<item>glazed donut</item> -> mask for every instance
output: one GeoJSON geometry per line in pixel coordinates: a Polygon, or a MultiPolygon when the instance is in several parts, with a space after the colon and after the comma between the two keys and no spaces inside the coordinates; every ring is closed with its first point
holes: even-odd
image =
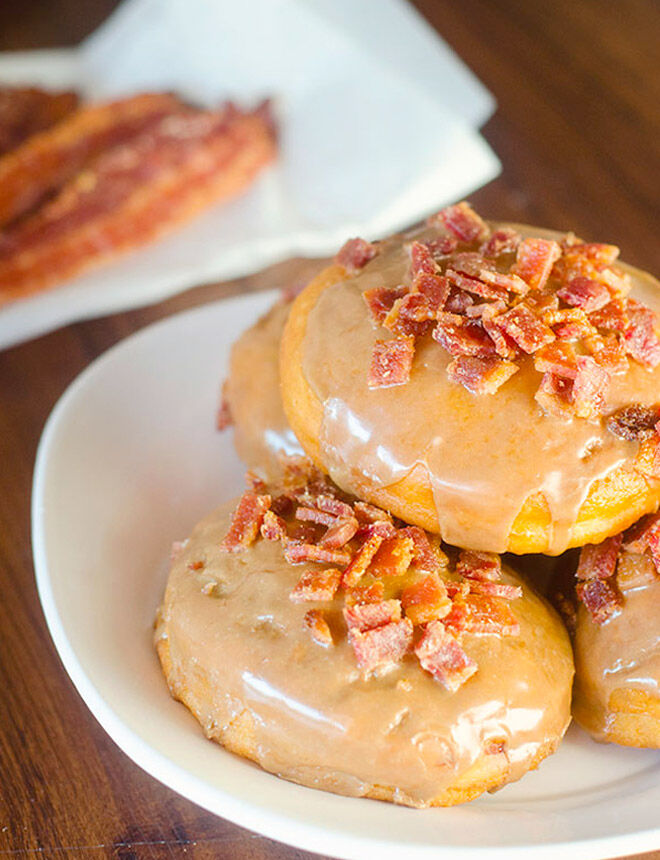
{"type": "Polygon", "coordinates": [[[288,423],[282,407],[279,372],[279,352],[281,337],[292,302],[283,297],[234,343],[231,350],[228,376],[223,389],[223,402],[234,430],[234,444],[240,458],[249,467],[270,480],[282,474],[282,456],[302,455],[303,451],[288,423]]]}
{"type": "Polygon", "coordinates": [[[439,212],[425,227],[374,245],[356,239],[346,244],[335,264],[321,272],[294,301],[281,344],[281,374],[284,411],[304,450],[340,487],[460,546],[498,552],[559,554],[570,547],[593,543],[618,532],[659,506],[660,490],[657,435],[641,444],[624,413],[660,400],[660,347],[655,312],[660,306],[659,282],[645,273],[614,261],[618,248],[582,243],[573,236],[519,225],[487,225],[464,203],[439,212]]]}
{"type": "Polygon", "coordinates": [[[599,546],[584,548],[578,570],[578,592],[582,597],[577,610],[574,638],[576,671],[573,706],[575,720],[598,741],[637,747],[660,748],[660,575],[658,569],[657,540],[660,535],[660,516],[656,515],[641,521],[622,537],[612,538],[599,546]],[[652,547],[656,547],[656,563],[653,559],[652,547]],[[589,574],[598,569],[595,580],[589,574]]]}
{"type": "Polygon", "coordinates": [[[392,521],[382,510],[332,494],[333,490],[317,484],[278,495],[262,486],[211,514],[195,528],[189,540],[177,546],[156,628],[155,643],[172,696],[190,708],[208,737],[275,774],[301,784],[349,796],[364,796],[417,807],[458,804],[517,779],[555,750],[569,722],[573,662],[568,636],[557,614],[494,554],[463,553],[449,562],[436,539],[392,521]]]}

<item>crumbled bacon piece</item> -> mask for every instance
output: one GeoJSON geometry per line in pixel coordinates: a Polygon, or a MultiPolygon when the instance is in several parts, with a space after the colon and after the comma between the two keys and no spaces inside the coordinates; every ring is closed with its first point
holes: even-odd
{"type": "Polygon", "coordinates": [[[384,584],[381,580],[377,580],[370,584],[345,588],[346,605],[353,605],[367,603],[375,603],[383,601],[384,597],[384,584]]]}
{"type": "Polygon", "coordinates": [[[378,536],[382,539],[394,537],[397,531],[391,519],[384,519],[360,526],[357,536],[364,541],[374,536],[378,536]]]}
{"type": "Polygon", "coordinates": [[[557,338],[565,340],[593,337],[598,334],[584,311],[579,308],[567,308],[559,310],[548,310],[543,313],[543,321],[552,328],[557,338]]]}
{"type": "MultiPolygon", "coordinates": [[[[462,629],[466,632],[477,635],[485,635],[494,634],[502,636],[517,636],[520,632],[520,626],[508,605],[501,600],[493,600],[492,596],[471,593],[466,599],[467,616],[462,629]]],[[[495,586],[500,584],[492,583],[474,583],[478,585],[488,585],[495,586]]]]}
{"type": "Polygon", "coordinates": [[[660,412],[658,407],[645,406],[635,402],[618,410],[607,418],[607,429],[619,438],[630,441],[639,441],[652,437],[655,432],[655,426],[660,418],[660,412]]]}
{"type": "Polygon", "coordinates": [[[493,232],[489,238],[483,243],[479,250],[482,255],[486,257],[493,258],[506,254],[515,253],[521,240],[520,234],[512,228],[499,228],[493,232]]]}
{"type": "Polygon", "coordinates": [[[461,550],[456,568],[456,573],[461,576],[474,580],[485,581],[495,581],[501,578],[501,557],[495,553],[479,551],[465,550],[461,550]]]}
{"type": "Polygon", "coordinates": [[[642,554],[648,550],[659,573],[660,573],[660,514],[652,514],[642,518],[623,534],[623,547],[630,552],[642,554]]]}
{"type": "Polygon", "coordinates": [[[530,354],[535,352],[543,346],[554,340],[555,336],[551,329],[524,303],[520,303],[495,319],[494,324],[500,328],[525,352],[530,354]]]}
{"type": "Polygon", "coordinates": [[[571,408],[573,380],[550,372],[544,372],[541,383],[535,394],[535,399],[543,409],[549,413],[560,417],[569,415],[571,408]]]}
{"type": "Polygon", "coordinates": [[[414,354],[414,338],[410,336],[399,336],[387,341],[377,340],[374,345],[371,365],[368,377],[368,388],[373,389],[404,384],[409,380],[414,354]]]}
{"type": "Polygon", "coordinates": [[[353,514],[353,510],[351,505],[343,501],[328,493],[319,493],[311,497],[314,506],[319,510],[337,517],[344,518],[350,518],[353,514]]]}
{"type": "Polygon", "coordinates": [[[469,320],[456,314],[441,312],[438,315],[438,322],[436,327],[433,331],[433,338],[445,348],[452,356],[473,356],[484,357],[493,355],[495,351],[494,343],[478,321],[469,320]]]}
{"type": "Polygon", "coordinates": [[[349,631],[349,641],[353,648],[355,654],[358,667],[368,672],[400,661],[411,649],[413,633],[413,626],[409,619],[405,618],[364,632],[356,629],[349,631]]]}
{"type": "Polygon", "coordinates": [[[607,287],[589,278],[579,276],[571,279],[568,284],[557,291],[558,297],[568,305],[581,308],[587,313],[600,310],[610,302],[611,296],[607,287]]]}
{"type": "Polygon", "coordinates": [[[343,610],[344,619],[349,630],[356,630],[364,631],[385,625],[391,622],[400,620],[402,615],[401,608],[401,601],[397,599],[392,599],[375,602],[365,602],[346,605],[343,610]]]}
{"type": "Polygon", "coordinates": [[[410,269],[410,274],[413,279],[419,274],[435,274],[438,270],[429,247],[425,244],[418,241],[413,241],[409,248],[411,260],[410,269]]]}
{"type": "Polygon", "coordinates": [[[432,621],[427,626],[422,638],[415,648],[415,652],[423,669],[427,671],[450,692],[456,692],[477,670],[477,665],[465,652],[459,643],[449,631],[445,629],[442,621],[432,621]]]}
{"type": "Polygon", "coordinates": [[[304,628],[310,632],[314,640],[319,644],[327,647],[334,644],[332,635],[327,621],[322,611],[317,609],[307,611],[303,620],[304,628]]]}
{"type": "Polygon", "coordinates": [[[570,254],[575,255],[579,255],[599,265],[608,266],[614,263],[619,256],[620,250],[617,246],[600,243],[577,243],[570,246],[570,254]]]}
{"type": "Polygon", "coordinates": [[[401,597],[401,603],[406,613],[414,625],[420,625],[446,616],[451,609],[452,604],[442,580],[433,575],[427,575],[422,579],[404,588],[401,597]]]}
{"type": "Polygon", "coordinates": [[[508,600],[516,599],[522,596],[522,588],[519,586],[514,586],[499,582],[483,581],[478,581],[474,580],[469,583],[471,593],[482,595],[491,598],[500,598],[508,600]]]}
{"type": "Polygon", "coordinates": [[[453,600],[450,611],[442,620],[445,627],[448,630],[455,636],[459,636],[467,630],[469,610],[465,599],[468,593],[468,586],[466,582],[459,585],[464,589],[463,593],[456,592],[455,588],[450,588],[450,586],[458,586],[458,583],[446,583],[446,587],[449,595],[453,600]]]}
{"type": "Polygon", "coordinates": [[[599,544],[593,545],[585,545],[581,551],[576,575],[579,580],[596,579],[607,579],[615,574],[618,555],[622,541],[622,536],[618,535],[609,538],[599,544]]]}
{"type": "Polygon", "coordinates": [[[482,269],[491,270],[492,264],[480,254],[472,251],[455,254],[448,265],[448,270],[454,270],[454,274],[458,273],[472,277],[477,279],[482,269]]]}
{"type": "Polygon", "coordinates": [[[598,336],[585,338],[585,346],[588,348],[596,362],[612,374],[623,373],[627,371],[629,367],[629,362],[624,349],[617,336],[612,333],[604,337],[598,336]]]}
{"type": "Polygon", "coordinates": [[[270,495],[260,495],[248,491],[243,494],[233,514],[231,526],[228,533],[221,543],[220,548],[225,551],[232,552],[240,551],[251,545],[257,537],[266,512],[270,508],[271,499],[270,495]]]}
{"type": "Polygon", "coordinates": [[[399,532],[392,537],[384,539],[371,561],[368,570],[375,578],[398,576],[406,572],[412,561],[414,550],[413,539],[399,532]]]}
{"type": "Polygon", "coordinates": [[[352,587],[356,585],[364,574],[383,541],[383,537],[377,534],[373,534],[364,541],[346,568],[343,575],[342,584],[346,587],[352,587]]]}
{"type": "Polygon", "coordinates": [[[450,597],[455,601],[466,597],[470,591],[469,581],[465,580],[455,581],[456,580],[445,581],[445,586],[450,597]]]}
{"type": "Polygon", "coordinates": [[[573,383],[572,394],[573,407],[576,415],[582,418],[589,418],[602,413],[605,407],[606,397],[610,382],[610,373],[589,356],[579,356],[576,360],[577,372],[573,383]]]}
{"type": "Polygon", "coordinates": [[[427,246],[435,258],[450,255],[455,251],[458,245],[458,240],[453,235],[445,235],[426,242],[427,246]]]}
{"type": "Polygon", "coordinates": [[[425,531],[417,526],[409,526],[400,530],[399,534],[412,539],[413,552],[412,561],[418,571],[428,572],[436,572],[440,567],[447,565],[447,558],[443,552],[438,548],[432,546],[425,531]]]}
{"type": "Polygon", "coordinates": [[[381,325],[398,334],[405,335],[420,336],[429,330],[431,321],[434,320],[437,309],[433,309],[429,300],[423,293],[411,292],[398,299],[384,319],[381,325]]]}
{"type": "Polygon", "coordinates": [[[352,516],[350,517],[337,519],[335,523],[329,526],[319,543],[321,546],[332,549],[337,549],[345,546],[354,536],[358,529],[358,522],[356,518],[352,516]]]}
{"type": "Polygon", "coordinates": [[[450,285],[448,279],[444,276],[421,273],[413,280],[412,289],[414,293],[418,293],[424,296],[427,300],[428,306],[434,314],[435,314],[444,307],[450,292],[450,285]]]}
{"type": "Polygon", "coordinates": [[[621,612],[622,598],[612,579],[589,579],[578,583],[576,590],[579,598],[589,612],[594,622],[600,625],[621,612]]]}
{"type": "Polygon", "coordinates": [[[331,526],[335,525],[337,521],[337,516],[320,510],[315,508],[299,506],[296,511],[295,516],[298,520],[315,523],[320,525],[331,526]]]}
{"type": "Polygon", "coordinates": [[[534,368],[543,373],[551,373],[569,379],[574,379],[577,373],[576,356],[575,351],[571,344],[561,341],[554,341],[539,349],[534,355],[534,368]]]}
{"type": "Polygon", "coordinates": [[[287,529],[284,520],[272,510],[267,510],[264,515],[263,521],[260,528],[261,534],[264,538],[270,541],[282,540],[287,537],[287,529]]]}
{"type": "Polygon", "coordinates": [[[381,325],[388,314],[391,310],[396,300],[407,294],[406,287],[400,286],[395,288],[381,287],[376,287],[363,292],[362,296],[371,314],[373,320],[376,325],[381,325]]]}
{"type": "Polygon", "coordinates": [[[658,323],[657,317],[653,310],[635,301],[630,299],[627,306],[627,311],[629,319],[629,325],[623,333],[623,341],[624,349],[638,362],[652,368],[656,367],[660,362],[660,340],[657,333],[658,323]]]}
{"type": "Polygon", "coordinates": [[[589,320],[592,325],[599,329],[616,332],[622,332],[627,328],[629,321],[626,311],[626,305],[622,299],[613,299],[601,308],[595,311],[589,312],[589,320]]]}
{"type": "Polygon", "coordinates": [[[489,283],[474,277],[460,273],[449,267],[446,272],[446,276],[449,280],[451,284],[460,289],[487,299],[501,300],[506,301],[508,297],[508,291],[506,287],[499,286],[495,283],[489,283]]]}
{"type": "MultiPolygon", "coordinates": [[[[510,360],[515,358],[520,354],[520,350],[515,342],[496,325],[496,317],[505,309],[496,306],[500,303],[495,302],[484,307],[481,312],[481,321],[484,329],[494,343],[496,354],[502,358],[510,360]]],[[[468,308],[468,315],[472,309],[468,308]]]]}
{"type": "Polygon", "coordinates": [[[440,222],[446,229],[460,241],[468,243],[484,240],[489,234],[489,229],[487,225],[475,211],[465,201],[460,203],[447,207],[428,220],[433,224],[440,222]]]}
{"type": "Polygon", "coordinates": [[[512,271],[529,284],[532,289],[537,290],[543,289],[550,275],[553,265],[561,257],[561,248],[556,241],[537,238],[526,238],[518,245],[515,265],[512,271]]]}
{"type": "Polygon", "coordinates": [[[339,586],[342,574],[340,570],[332,567],[319,570],[308,570],[303,573],[295,587],[290,593],[290,599],[295,602],[316,601],[328,601],[332,600],[339,586]]]}
{"type": "Polygon", "coordinates": [[[351,238],[345,243],[335,257],[335,261],[349,272],[354,273],[363,268],[377,253],[377,246],[361,238],[351,238]]]}
{"type": "Polygon", "coordinates": [[[344,551],[327,549],[310,543],[305,543],[294,540],[290,540],[284,547],[284,554],[287,561],[291,564],[297,564],[311,562],[325,563],[329,564],[344,565],[348,564],[350,560],[350,553],[344,551]]]}
{"type": "Polygon", "coordinates": [[[482,358],[471,356],[458,356],[447,366],[447,373],[450,380],[462,385],[471,393],[479,395],[493,393],[519,370],[519,365],[496,356],[489,356],[482,358]]]}
{"type": "Polygon", "coordinates": [[[391,515],[382,509],[365,502],[357,501],[353,507],[354,514],[360,524],[369,524],[379,522],[392,522],[391,515]]]}
{"type": "Polygon", "coordinates": [[[479,279],[501,291],[513,292],[515,295],[525,296],[529,290],[529,285],[520,277],[512,273],[502,273],[485,269],[481,269],[479,273],[479,279]]]}

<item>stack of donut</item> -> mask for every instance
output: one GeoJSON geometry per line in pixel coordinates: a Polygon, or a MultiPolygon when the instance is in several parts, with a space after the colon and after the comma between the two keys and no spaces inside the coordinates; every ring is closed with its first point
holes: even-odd
{"type": "Polygon", "coordinates": [[[195,714],[209,737],[288,780],[343,794],[372,797],[419,807],[458,804],[519,778],[557,748],[572,716],[598,741],[660,748],[660,608],[653,601],[660,590],[660,464],[660,283],[617,260],[618,248],[528,226],[486,223],[464,202],[440,211],[421,228],[374,244],[354,238],[294,300],[284,298],[234,345],[220,420],[233,423],[237,451],[250,469],[245,495],[207,517],[175,551],[168,585],[157,622],[156,645],[171,692],[195,714]]]}

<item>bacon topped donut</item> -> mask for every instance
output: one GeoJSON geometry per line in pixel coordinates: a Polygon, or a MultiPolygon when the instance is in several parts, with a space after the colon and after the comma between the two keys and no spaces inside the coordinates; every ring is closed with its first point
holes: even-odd
{"type": "Polygon", "coordinates": [[[660,438],[655,410],[660,397],[659,285],[651,276],[618,262],[616,246],[583,242],[574,236],[520,225],[487,224],[464,202],[441,211],[422,228],[375,244],[352,241],[295,301],[283,339],[281,361],[283,402],[289,422],[308,455],[343,488],[457,544],[484,551],[543,552],[553,554],[618,533],[660,502],[660,438]],[[643,413],[645,433],[635,432],[643,413]]]}
{"type": "Polygon", "coordinates": [[[175,545],[169,581],[157,623],[155,642],[172,694],[190,708],[212,739],[287,779],[343,794],[374,797],[418,807],[459,803],[520,777],[556,748],[568,724],[573,666],[569,640],[557,616],[496,554],[443,549],[435,537],[392,518],[386,511],[345,495],[300,459],[293,461],[281,484],[268,486],[251,475],[247,492],[200,523],[188,541],[175,545]]]}

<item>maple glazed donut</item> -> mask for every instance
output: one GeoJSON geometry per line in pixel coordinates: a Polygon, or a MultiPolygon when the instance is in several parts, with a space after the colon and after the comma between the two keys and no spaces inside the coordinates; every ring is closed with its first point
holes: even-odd
{"type": "Polygon", "coordinates": [[[334,495],[331,486],[316,482],[278,494],[262,485],[204,519],[176,552],[156,626],[155,643],[171,693],[192,711],[208,737],[275,774],[298,783],[348,796],[365,796],[418,807],[458,804],[517,779],[555,750],[569,722],[573,659],[567,632],[555,612],[494,554],[463,552],[449,560],[436,541],[418,528],[402,526],[373,506],[334,495]]]}
{"type": "Polygon", "coordinates": [[[585,547],[582,551],[577,572],[579,601],[575,620],[574,647],[576,667],[573,713],[577,722],[597,740],[629,746],[660,748],[660,515],[656,514],[644,518],[622,535],[610,538],[600,545],[585,547]]]}
{"type": "Polygon", "coordinates": [[[616,261],[616,246],[580,242],[575,236],[518,225],[488,225],[465,202],[441,211],[421,229],[374,244],[351,239],[337,256],[336,263],[319,274],[294,301],[280,349],[284,412],[306,452],[340,487],[460,546],[498,552],[559,554],[568,548],[601,541],[656,509],[660,500],[660,461],[657,430],[641,442],[635,431],[634,410],[660,401],[659,283],[651,276],[616,261]]]}
{"type": "Polygon", "coordinates": [[[302,455],[303,451],[286,418],[281,401],[279,367],[279,348],[284,327],[292,301],[284,295],[270,310],[240,336],[231,349],[228,375],[223,388],[223,397],[218,425],[223,429],[231,424],[234,429],[234,444],[241,461],[262,476],[272,479],[282,475],[282,457],[302,455]]]}

